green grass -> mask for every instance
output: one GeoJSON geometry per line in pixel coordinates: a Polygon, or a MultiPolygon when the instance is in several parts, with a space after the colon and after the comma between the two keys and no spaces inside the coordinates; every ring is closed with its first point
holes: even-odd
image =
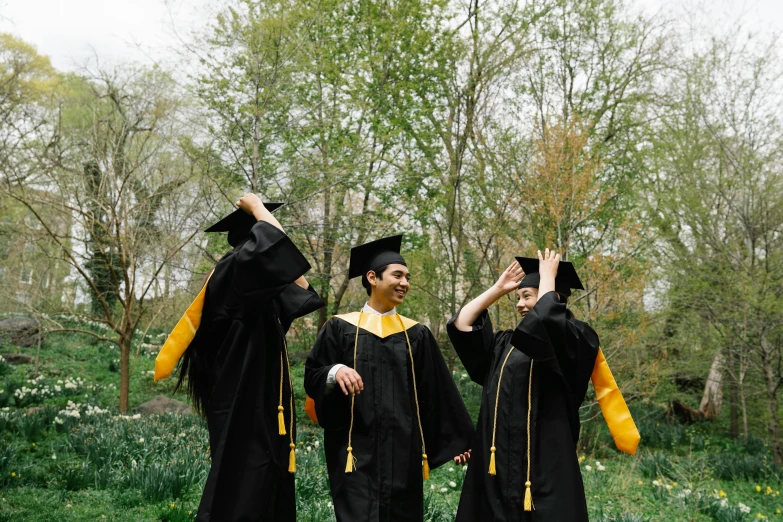
{"type": "MultiPolygon", "coordinates": [[[[32,383],[31,366],[11,367],[0,362],[0,483],[0,521],[193,521],[209,464],[207,431],[198,416],[159,415],[137,418],[120,416],[114,407],[118,402],[117,350],[78,334],[48,338],[41,351],[41,379],[32,383]],[[14,391],[26,387],[29,392],[15,396],[14,391]],[[70,415],[78,408],[79,418],[70,415]]],[[[603,522],[702,521],[733,522],[759,520],[758,515],[783,522],[782,471],[773,462],[763,440],[732,441],[720,436],[710,425],[688,427],[668,424],[653,406],[635,411],[644,442],[635,458],[616,452],[601,418],[585,425],[579,447],[591,521],[603,522]]],[[[298,520],[317,522],[333,520],[320,431],[310,423],[301,409],[303,365],[296,362],[292,370],[297,387],[299,432],[296,479],[298,520]]],[[[425,484],[425,521],[453,521],[465,470],[448,464],[432,472],[432,479],[425,484]]],[[[155,359],[142,351],[132,376],[130,400],[133,407],[159,394],[171,394],[173,380],[155,384],[150,374],[155,359]]],[[[454,377],[470,410],[476,414],[482,390],[457,372],[454,377]]],[[[0,352],[21,351],[8,347],[0,347],[0,352]]]]}

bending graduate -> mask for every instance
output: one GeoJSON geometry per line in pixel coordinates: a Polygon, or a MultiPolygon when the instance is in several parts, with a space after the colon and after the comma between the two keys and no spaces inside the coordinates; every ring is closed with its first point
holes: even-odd
{"type": "Polygon", "coordinates": [[[509,266],[492,288],[466,305],[447,325],[448,334],[472,380],[484,386],[476,436],[456,518],[457,522],[490,521],[522,521],[577,522],[588,520],[586,500],[576,450],[580,426],[578,410],[584,399],[599,350],[599,336],[585,323],[574,319],[565,303],[573,288],[581,289],[582,285],[571,263],[560,263],[560,256],[548,250],[537,259],[521,258],[526,274],[518,262],[509,266]],[[493,332],[487,308],[503,296],[514,290],[518,291],[517,309],[522,319],[515,330],[493,332]]]}
{"type": "Polygon", "coordinates": [[[305,386],[308,395],[314,399],[318,422],[324,429],[324,446],[337,522],[421,521],[423,517],[423,477],[427,478],[430,470],[467,451],[473,432],[473,425],[433,335],[427,327],[398,314],[395,308],[402,303],[410,287],[408,268],[399,253],[402,235],[376,241],[351,250],[349,277],[361,277],[370,299],[360,312],[332,317],[323,327],[306,361],[305,386]]]}
{"type": "MultiPolygon", "coordinates": [[[[235,248],[220,259],[200,296],[204,303],[199,325],[198,314],[183,317],[197,329],[182,358],[178,387],[185,382],[194,405],[207,418],[212,462],[196,519],[200,522],[247,521],[294,521],[296,517],[294,482],[295,460],[295,412],[285,335],[293,320],[324,305],[302,275],[311,267],[270,212],[254,194],[247,194],[238,203],[239,209],[206,231],[228,231],[229,243],[235,248]]],[[[177,326],[155,362],[161,366],[161,378],[170,370],[171,362],[166,360],[166,350],[174,350],[177,326]]]]}

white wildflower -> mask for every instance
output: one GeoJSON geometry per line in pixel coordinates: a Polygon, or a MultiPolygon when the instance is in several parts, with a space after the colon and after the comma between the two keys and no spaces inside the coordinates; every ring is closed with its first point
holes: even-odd
{"type": "Polygon", "coordinates": [[[456,487],[456,483],[454,481],[450,481],[449,484],[450,487],[454,488],[456,487]]]}
{"type": "Polygon", "coordinates": [[[591,471],[592,469],[592,467],[590,465],[586,465],[585,468],[586,471],[591,471]]]}
{"type": "Polygon", "coordinates": [[[752,509],[748,506],[740,502],[739,504],[738,502],[738,508],[739,508],[741,512],[746,514],[750,512],[751,510],[752,509]]]}

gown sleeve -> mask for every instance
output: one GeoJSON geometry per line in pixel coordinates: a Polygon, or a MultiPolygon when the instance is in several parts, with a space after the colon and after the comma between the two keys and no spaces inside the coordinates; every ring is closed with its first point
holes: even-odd
{"type": "Polygon", "coordinates": [[[474,426],[472,421],[436,341],[429,329],[425,327],[415,342],[416,364],[415,369],[421,415],[421,419],[429,465],[434,469],[451,460],[457,455],[468,450],[474,433],[474,426]]]}
{"type": "Polygon", "coordinates": [[[570,320],[564,303],[559,302],[556,293],[552,291],[541,297],[534,307],[518,325],[512,336],[512,344],[539,364],[562,376],[568,387],[583,380],[580,369],[587,368],[591,371],[597,354],[598,346],[598,338],[594,331],[584,323],[570,320]]]}
{"type": "Polygon", "coordinates": [[[338,386],[334,385],[328,388],[326,384],[328,374],[332,367],[340,361],[340,331],[339,320],[332,318],[324,326],[321,330],[312,349],[308,355],[305,364],[305,390],[308,396],[314,400],[316,413],[319,425],[326,430],[335,430],[347,427],[350,421],[350,396],[346,396],[338,386]]]}
{"type": "Polygon", "coordinates": [[[294,320],[321,308],[325,305],[315,290],[310,284],[306,290],[295,283],[291,283],[276,297],[280,321],[285,332],[287,332],[294,320]]]}
{"type": "Polygon", "coordinates": [[[236,266],[230,287],[237,289],[245,301],[257,305],[274,297],[310,269],[310,265],[288,236],[282,231],[267,222],[260,221],[253,225],[249,239],[244,243],[236,255],[236,266]]]}
{"type": "Polygon", "coordinates": [[[494,333],[492,323],[488,311],[484,310],[473,324],[472,331],[466,332],[458,329],[455,324],[459,312],[447,322],[447,333],[461,361],[472,381],[480,385],[484,386],[488,377],[497,341],[498,335],[494,333]]]}

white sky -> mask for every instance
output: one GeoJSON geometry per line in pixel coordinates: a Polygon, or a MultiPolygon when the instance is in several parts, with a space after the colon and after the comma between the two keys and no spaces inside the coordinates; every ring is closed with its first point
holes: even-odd
{"type": "MultiPolygon", "coordinates": [[[[179,46],[175,31],[185,35],[201,26],[211,18],[211,5],[217,5],[218,0],[0,0],[0,32],[9,32],[36,46],[39,52],[50,57],[54,66],[61,70],[75,70],[95,56],[105,64],[132,61],[168,60],[174,57],[172,49],[179,46]]],[[[710,6],[711,16],[728,24],[740,17],[757,31],[783,33],[783,0],[688,0],[689,4],[703,3],[710,6]]],[[[677,18],[675,11],[684,2],[672,0],[627,0],[647,12],[661,11],[664,16],[677,18]]]]}

